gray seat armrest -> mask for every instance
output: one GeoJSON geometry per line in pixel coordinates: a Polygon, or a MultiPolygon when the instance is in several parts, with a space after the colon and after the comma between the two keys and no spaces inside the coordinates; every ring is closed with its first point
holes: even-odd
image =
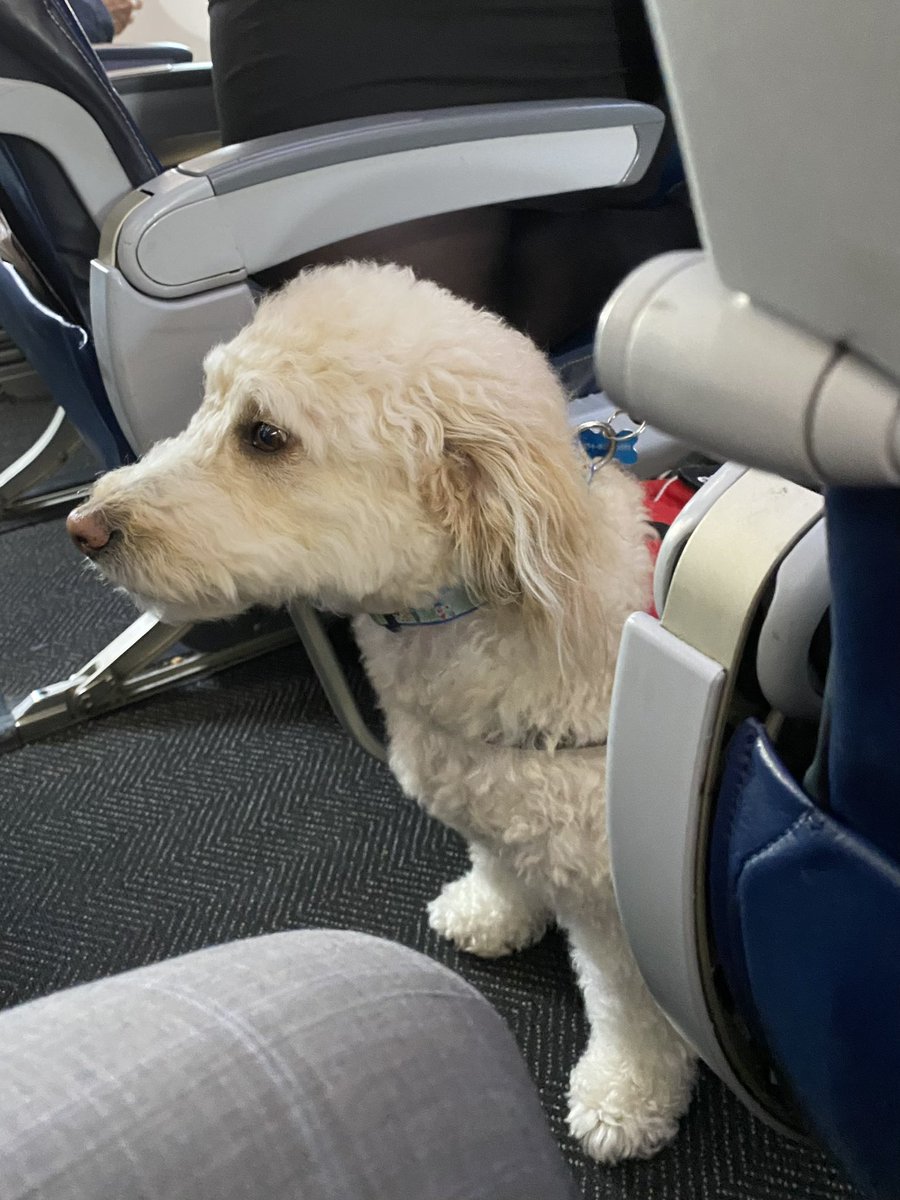
{"type": "Polygon", "coordinates": [[[345,237],[427,216],[534,197],[627,185],[641,178],[654,154],[665,122],[662,113],[650,106],[620,101],[563,101],[463,108],[333,124],[241,144],[185,162],[125,197],[105,223],[99,256],[92,266],[91,295],[95,344],[111,404],[132,447],[140,454],[158,439],[178,432],[187,423],[202,394],[202,360],[209,347],[232,336],[253,314],[255,299],[248,276],[345,237]]]}
{"type": "Polygon", "coordinates": [[[900,34],[900,9],[894,0],[872,0],[861,23],[849,5],[822,6],[813,0],[703,3],[699,0],[649,0],[648,7],[667,80],[706,255],[670,255],[644,264],[625,280],[603,314],[597,347],[604,387],[620,406],[704,450],[796,480],[848,486],[900,485],[900,339],[897,335],[900,257],[896,252],[900,158],[895,151],[900,109],[895,50],[900,34]]]}
{"type": "Polygon", "coordinates": [[[467,107],[330,124],[240,144],[188,161],[145,186],[110,239],[115,263],[134,287],[151,296],[176,297],[213,289],[342,238],[426,216],[535,197],[626,185],[642,177],[658,144],[665,118],[652,106],[613,100],[585,100],[467,107]]]}
{"type": "MultiPolygon", "coordinates": [[[[208,177],[216,194],[225,194],[246,187],[287,177],[316,167],[378,157],[384,154],[487,141],[497,143],[524,136],[554,135],[559,136],[616,128],[634,131],[634,155],[616,184],[640,180],[659,141],[664,120],[660,111],[648,105],[620,100],[575,100],[465,106],[458,108],[394,114],[362,120],[343,121],[263,138],[225,148],[219,152],[181,165],[183,173],[208,177]]],[[[590,161],[575,165],[587,174],[591,172],[590,161]]],[[[581,188],[596,186],[585,182],[581,188]]]]}
{"type": "Polygon", "coordinates": [[[93,46],[94,50],[101,62],[107,70],[124,68],[128,66],[145,66],[170,63],[190,63],[193,59],[193,54],[189,47],[180,43],[168,42],[156,42],[143,44],[108,43],[93,46]]]}
{"type": "Polygon", "coordinates": [[[183,160],[206,154],[221,144],[213,92],[211,66],[208,62],[163,63],[109,71],[110,80],[146,140],[164,166],[172,166],[183,160]]]}
{"type": "Polygon", "coordinates": [[[780,318],[724,285],[708,255],[701,252],[674,252],[645,262],[621,283],[601,315],[594,355],[606,390],[618,406],[706,453],[756,466],[799,482],[854,486],[900,485],[900,392],[896,381],[852,352],[780,318]]]}

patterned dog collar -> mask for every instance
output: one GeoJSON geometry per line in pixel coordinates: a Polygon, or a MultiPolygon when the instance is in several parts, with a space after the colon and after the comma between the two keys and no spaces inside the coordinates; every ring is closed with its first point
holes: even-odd
{"type": "Polygon", "coordinates": [[[479,607],[462,587],[452,587],[439,590],[430,606],[405,609],[386,614],[370,614],[375,623],[393,632],[398,632],[404,628],[445,624],[467,615],[474,611],[479,607]]]}

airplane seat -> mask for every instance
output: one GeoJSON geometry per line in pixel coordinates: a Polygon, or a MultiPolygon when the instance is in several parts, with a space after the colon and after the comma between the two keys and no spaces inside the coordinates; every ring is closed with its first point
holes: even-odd
{"type": "Polygon", "coordinates": [[[896,731],[900,726],[900,349],[896,336],[900,261],[893,252],[900,167],[888,148],[900,121],[893,48],[900,36],[899,10],[878,0],[861,12],[803,2],[705,5],[696,0],[650,0],[650,10],[703,241],[703,251],[651,259],[624,281],[600,317],[596,371],[613,403],[725,461],[676,521],[662,546],[654,582],[659,619],[637,614],[626,627],[613,698],[608,787],[610,837],[618,899],[635,956],[659,1004],[712,1068],[763,1118],[830,1148],[865,1195],[887,1200],[900,1194],[900,1007],[900,818],[896,731]]]}

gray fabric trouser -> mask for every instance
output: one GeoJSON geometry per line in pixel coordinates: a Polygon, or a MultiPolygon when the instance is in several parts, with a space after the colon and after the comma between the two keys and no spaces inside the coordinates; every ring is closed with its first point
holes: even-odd
{"type": "Polygon", "coordinates": [[[544,1121],[539,1102],[509,1031],[486,1001],[453,973],[407,949],[357,933],[289,932],[225,945],[62,992],[0,1014],[0,1200],[371,1200],[571,1200],[577,1194],[544,1121]]]}

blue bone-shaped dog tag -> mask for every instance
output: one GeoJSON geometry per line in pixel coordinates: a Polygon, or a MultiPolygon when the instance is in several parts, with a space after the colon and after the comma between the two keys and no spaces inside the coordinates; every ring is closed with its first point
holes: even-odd
{"type": "Polygon", "coordinates": [[[637,449],[638,434],[634,431],[626,429],[617,434],[614,458],[624,465],[632,465],[636,463],[638,458],[637,449]]]}
{"type": "Polygon", "coordinates": [[[583,429],[580,435],[581,442],[589,457],[593,459],[604,459],[610,457],[626,466],[635,464],[637,460],[637,450],[638,432],[628,429],[617,431],[614,439],[610,439],[607,435],[596,429],[583,429]],[[610,456],[609,451],[610,441],[614,442],[614,453],[610,456]]]}

